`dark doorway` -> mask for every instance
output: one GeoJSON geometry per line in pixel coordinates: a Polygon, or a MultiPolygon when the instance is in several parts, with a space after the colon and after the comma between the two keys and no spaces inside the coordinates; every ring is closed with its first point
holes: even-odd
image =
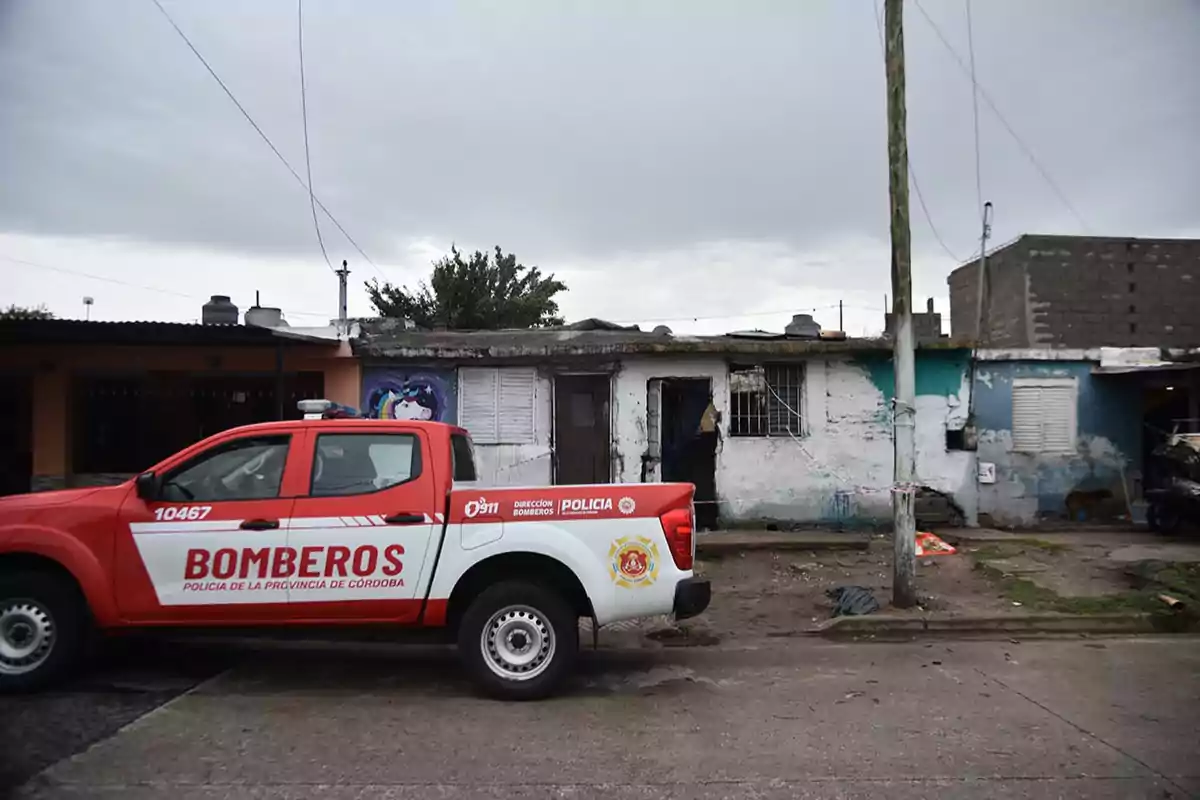
{"type": "Polygon", "coordinates": [[[610,379],[608,375],[561,375],[554,378],[555,484],[562,485],[597,484],[611,482],[609,405],[610,399],[610,379]]]}
{"type": "Polygon", "coordinates": [[[718,513],[715,483],[715,460],[718,436],[715,414],[712,404],[711,382],[707,379],[661,379],[661,443],[662,457],[661,480],[665,482],[682,482],[695,484],[696,523],[699,529],[716,529],[718,513]]]}
{"type": "Polygon", "coordinates": [[[31,489],[32,469],[32,379],[26,375],[8,375],[3,378],[4,391],[0,393],[0,495],[28,493],[31,489]]]}

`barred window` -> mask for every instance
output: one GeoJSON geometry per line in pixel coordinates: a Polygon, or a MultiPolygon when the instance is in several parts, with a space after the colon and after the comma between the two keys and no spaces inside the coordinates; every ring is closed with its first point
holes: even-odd
{"type": "Polygon", "coordinates": [[[801,413],[804,373],[802,364],[766,364],[762,365],[730,365],[730,436],[799,436],[803,432],[801,413]]]}

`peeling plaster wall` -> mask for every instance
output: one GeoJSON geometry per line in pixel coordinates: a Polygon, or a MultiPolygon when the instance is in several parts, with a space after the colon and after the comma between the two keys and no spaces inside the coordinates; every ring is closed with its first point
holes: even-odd
{"type": "Polygon", "coordinates": [[[1124,502],[1123,469],[1125,473],[1125,486],[1132,487],[1132,470],[1141,458],[1141,398],[1134,384],[1114,376],[1093,376],[1091,361],[1066,362],[1041,360],[983,361],[978,365],[976,379],[976,419],[979,432],[978,461],[995,463],[996,483],[979,485],[979,511],[1001,525],[1031,525],[1044,518],[1061,518],[1067,515],[1066,498],[1072,491],[1089,492],[1107,489],[1119,504],[1124,502]],[[1014,378],[1075,377],[1078,387],[1076,452],[1069,454],[1018,453],[1012,447],[1012,387],[1014,378]]]}
{"type": "MultiPolygon", "coordinates": [[[[652,378],[708,378],[712,381],[714,405],[720,415],[716,484],[723,521],[777,520],[816,523],[867,521],[889,518],[891,511],[890,488],[894,466],[890,409],[893,381],[890,361],[882,358],[857,362],[841,357],[807,359],[803,409],[806,431],[801,439],[728,436],[728,366],[722,358],[658,358],[626,358],[614,379],[614,476],[620,482],[640,482],[642,456],[646,451],[646,382],[652,378]]],[[[963,426],[967,407],[967,353],[961,352],[918,354],[917,465],[919,481],[952,495],[972,524],[975,518],[974,454],[945,450],[945,429],[963,426]]]]}

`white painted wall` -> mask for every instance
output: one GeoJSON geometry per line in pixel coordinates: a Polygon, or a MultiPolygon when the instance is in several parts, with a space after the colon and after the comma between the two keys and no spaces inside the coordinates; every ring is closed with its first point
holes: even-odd
{"type": "MultiPolygon", "coordinates": [[[[728,369],[724,359],[699,357],[682,359],[647,358],[627,359],[615,379],[614,394],[616,479],[621,482],[638,482],[641,474],[641,458],[646,449],[646,386],[651,378],[711,377],[715,406],[721,417],[716,480],[722,518],[741,521],[764,519],[814,522],[835,520],[840,504],[843,517],[886,518],[891,514],[890,488],[893,468],[890,410],[865,369],[846,359],[812,359],[807,362],[803,409],[806,432],[800,439],[728,436],[728,369]]],[[[922,395],[917,398],[917,469],[920,482],[953,495],[971,522],[976,517],[973,453],[945,450],[945,426],[960,427],[966,415],[969,386],[965,374],[959,392],[954,396],[922,395]]]]}
{"type": "MultiPolygon", "coordinates": [[[[718,356],[627,358],[613,377],[612,434],[613,477],[616,482],[632,483],[641,481],[642,456],[647,448],[646,414],[647,384],[651,378],[710,378],[714,405],[720,416],[716,482],[722,519],[748,521],[761,519],[826,522],[842,517],[881,519],[889,517],[893,458],[890,410],[866,369],[847,359],[812,359],[807,362],[803,409],[806,432],[800,439],[733,437],[728,436],[729,399],[727,362],[718,356]]],[[[969,387],[965,374],[959,392],[953,396],[923,395],[917,397],[917,469],[920,482],[952,495],[973,525],[976,515],[975,454],[945,449],[945,426],[960,427],[966,414],[969,387]]],[[[551,484],[551,374],[540,371],[536,394],[536,443],[528,445],[476,445],[481,486],[551,484]]]]}

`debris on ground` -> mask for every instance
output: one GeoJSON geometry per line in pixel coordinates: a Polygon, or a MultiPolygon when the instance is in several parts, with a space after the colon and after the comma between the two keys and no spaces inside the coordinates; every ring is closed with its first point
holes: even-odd
{"type": "Polygon", "coordinates": [[[880,610],[880,605],[870,590],[861,586],[841,586],[827,590],[826,594],[834,603],[832,617],[867,615],[880,610]]]}
{"type": "Polygon", "coordinates": [[[916,555],[919,557],[945,555],[952,555],[957,552],[955,548],[936,535],[928,532],[916,532],[916,555]]]}

